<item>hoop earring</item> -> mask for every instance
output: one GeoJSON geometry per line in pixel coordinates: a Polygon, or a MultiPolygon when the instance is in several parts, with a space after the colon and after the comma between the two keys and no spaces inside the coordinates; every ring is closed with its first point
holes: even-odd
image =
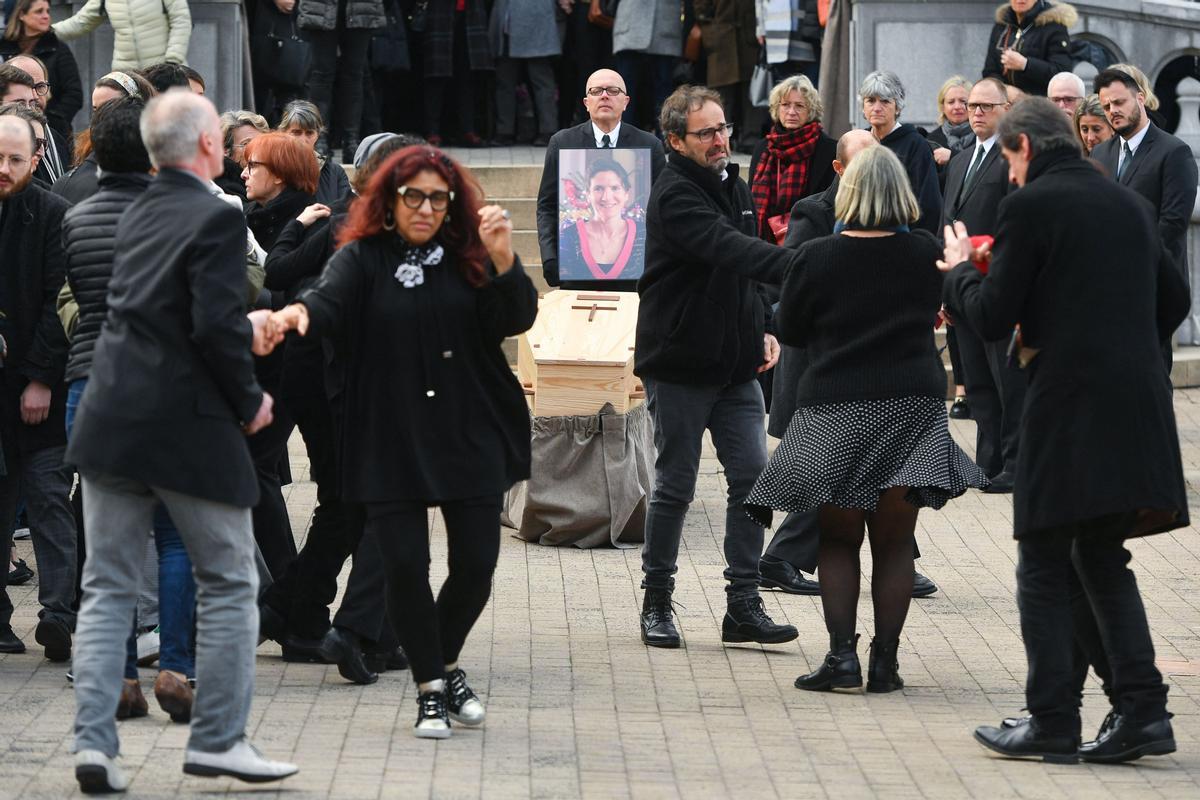
{"type": "Polygon", "coordinates": [[[392,211],[389,210],[385,212],[383,226],[385,230],[391,231],[395,230],[395,219],[392,211]]]}

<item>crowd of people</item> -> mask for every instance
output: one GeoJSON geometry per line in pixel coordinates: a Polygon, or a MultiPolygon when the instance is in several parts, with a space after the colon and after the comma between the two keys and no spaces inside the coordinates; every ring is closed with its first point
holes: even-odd
{"type": "MultiPolygon", "coordinates": [[[[796,686],[814,692],[863,687],[856,625],[863,539],[871,542],[874,633],[864,686],[879,694],[903,688],[900,653],[910,600],[939,591],[915,566],[917,515],[974,489],[1014,494],[1019,610],[1030,663],[1025,716],[975,732],[992,751],[1055,761],[1124,761],[1175,750],[1165,692],[1124,540],[1189,524],[1170,390],[1171,334],[1189,309],[1186,231],[1198,184],[1191,148],[1151,121],[1155,99],[1137,66],[1112,65],[1087,86],[1066,64],[1066,7],[1041,0],[1011,0],[996,18],[995,49],[979,78],[949,77],[936,97],[940,124],[931,132],[901,121],[908,99],[901,78],[885,69],[868,73],[857,91],[864,126],[833,140],[824,130],[810,47],[763,44],[787,73],[768,92],[769,126],[744,176],[731,157],[744,91],[658,80],[675,57],[649,49],[584,75],[575,98],[584,119],[551,133],[536,211],[543,271],[552,286],[559,281],[558,161],[563,148],[647,149],[653,186],[640,225],[611,212],[574,228],[602,253],[644,252],[635,358],[654,426],[655,476],[644,535],[641,637],[648,647],[683,645],[672,602],[679,546],[708,430],[727,479],[724,642],[775,645],[802,634],[766,614],[762,589],[821,596],[830,651],[796,686]],[[1101,679],[1112,710],[1095,739],[1081,744],[1079,706],[1089,665],[1101,679]],[[951,408],[933,329],[948,324],[956,396],[951,408]],[[976,420],[974,460],[950,437],[949,416],[976,420]],[[653,124],[635,127],[640,89],[652,100],[653,124]],[[1101,336],[1084,317],[1110,320],[1101,336]],[[766,544],[774,511],[786,514],[766,544]]],[[[124,791],[116,720],[148,715],[137,667],[159,661],[153,695],[174,722],[191,722],[184,772],[268,782],[295,774],[297,766],[265,758],[245,738],[257,645],[273,639],[287,661],[335,664],[346,681],[368,685],[386,670],[410,669],[418,689],[415,736],[440,740],[487,717],[459,656],[492,591],[504,492],[530,474],[530,412],[500,344],[534,324],[538,294],[513,249],[509,211],[487,202],[472,173],[417,133],[364,133],[322,99],[289,98],[274,119],[244,108],[217,114],[201,74],[169,58],[179,48],[166,23],[163,62],[110,71],[91,87],[91,127],[74,134],[58,83],[70,55],[45,25],[45,0],[17,0],[17,54],[0,66],[0,248],[3,252],[0,520],[5,553],[22,508],[33,534],[40,608],[34,638],[50,661],[67,664],[76,690],[75,771],[83,792],[124,791]],[[318,500],[299,553],[281,488],[291,480],[286,444],[300,430],[318,500]],[[436,596],[429,585],[429,508],[445,519],[450,573],[436,596]],[[353,181],[327,151],[331,113],[353,165],[353,181]],[[339,573],[353,558],[345,595],[333,611],[339,573]]],[[[424,6],[426,32],[443,11],[465,43],[500,38],[499,62],[543,59],[518,46],[518,16],[487,28],[475,1],[424,6]]],[[[328,30],[333,50],[352,46],[372,3],[299,6],[328,30]]],[[[0,653],[23,654],[5,584],[33,570],[0,569],[0,653]]],[[[630,186],[622,164],[601,158],[588,181],[619,200],[630,186]]],[[[612,35],[657,33],[662,14],[632,32],[617,14],[612,35]]],[[[733,5],[695,3],[705,25],[733,5]]],[[[473,44],[453,54],[474,65],[473,44]]]]}

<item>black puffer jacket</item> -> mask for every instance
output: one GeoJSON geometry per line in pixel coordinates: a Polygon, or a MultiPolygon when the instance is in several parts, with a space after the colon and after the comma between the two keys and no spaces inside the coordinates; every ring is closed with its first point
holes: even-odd
{"type": "Polygon", "coordinates": [[[98,192],[70,209],[64,218],[63,229],[67,282],[79,307],[78,322],[72,336],[65,376],[67,383],[87,377],[91,366],[93,349],[107,314],[107,296],[115,254],[114,244],[118,220],[135,199],[145,191],[152,179],[149,174],[127,173],[103,174],[100,179],[98,192]]]}
{"type": "Polygon", "coordinates": [[[987,55],[982,73],[984,77],[995,76],[1029,94],[1046,96],[1049,80],[1059,72],[1072,70],[1073,60],[1069,53],[1070,43],[1068,28],[1078,20],[1078,14],[1074,7],[1066,3],[1040,0],[1018,24],[1010,4],[1000,5],[996,11],[996,21],[989,38],[987,55]],[[1004,48],[1012,48],[1029,59],[1025,69],[1018,71],[1006,71],[1001,63],[1001,55],[1004,48]]]}
{"type": "MultiPolygon", "coordinates": [[[[336,29],[339,9],[339,0],[299,0],[298,26],[303,29],[332,31],[336,29]]],[[[373,29],[382,27],[387,23],[382,0],[342,0],[346,7],[345,16],[345,28],[350,29],[373,29]]]]}

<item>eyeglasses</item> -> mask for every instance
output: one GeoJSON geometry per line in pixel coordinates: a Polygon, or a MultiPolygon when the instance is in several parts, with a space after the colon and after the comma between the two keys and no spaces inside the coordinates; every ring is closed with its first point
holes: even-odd
{"type": "Polygon", "coordinates": [[[250,160],[246,162],[246,169],[252,171],[259,167],[268,167],[264,162],[250,160]]]}
{"type": "Polygon", "coordinates": [[[800,102],[795,102],[791,103],[780,103],[780,111],[802,111],[807,110],[808,106],[804,103],[800,102]]]}
{"type": "Polygon", "coordinates": [[[586,92],[590,97],[598,97],[605,94],[612,97],[618,96],[625,94],[625,90],[616,86],[608,86],[604,87],[589,87],[586,92]]]}
{"type": "Polygon", "coordinates": [[[419,209],[428,200],[433,211],[438,212],[446,211],[450,202],[454,199],[454,191],[437,191],[427,194],[417,189],[403,185],[396,192],[402,197],[405,206],[411,209],[419,209]]]}
{"type": "Polygon", "coordinates": [[[50,85],[48,82],[39,82],[34,84],[33,88],[37,95],[41,96],[45,96],[49,93],[50,85]]]}
{"type": "Polygon", "coordinates": [[[34,98],[30,98],[28,99],[14,99],[6,101],[1,101],[5,104],[13,104],[25,106],[29,108],[38,108],[38,101],[34,98]]]}
{"type": "Polygon", "coordinates": [[[720,133],[724,138],[728,139],[732,134],[734,127],[733,123],[727,123],[715,127],[702,129],[698,131],[687,131],[686,134],[696,136],[704,145],[712,142],[716,134],[720,133]]]}
{"type": "Polygon", "coordinates": [[[47,140],[44,138],[35,138],[35,153],[42,152],[46,146],[47,140]]]}
{"type": "Polygon", "coordinates": [[[976,111],[980,111],[986,114],[992,112],[992,110],[1006,104],[1007,103],[973,103],[967,102],[967,110],[972,113],[976,111]]]}
{"type": "Polygon", "coordinates": [[[253,136],[252,138],[239,142],[233,144],[232,150],[244,150],[247,145],[253,140],[253,136]]]}
{"type": "Polygon", "coordinates": [[[1055,104],[1059,106],[1075,106],[1084,98],[1077,96],[1053,96],[1048,98],[1055,104]]]}

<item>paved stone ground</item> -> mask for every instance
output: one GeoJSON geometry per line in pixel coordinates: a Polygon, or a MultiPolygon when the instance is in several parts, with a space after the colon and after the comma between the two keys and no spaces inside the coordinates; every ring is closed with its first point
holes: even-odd
{"type": "MultiPolygon", "coordinates": [[[[269,755],[299,762],[302,772],[277,788],[185,777],[180,770],[186,732],[152,704],[150,717],[120,724],[124,761],[136,798],[228,793],[246,797],[629,798],[785,797],[902,798],[1200,797],[1200,538],[1192,528],[1132,544],[1161,662],[1169,676],[1179,753],[1129,766],[1056,766],[991,759],[971,740],[971,728],[1020,709],[1025,668],[1013,595],[1014,546],[1010,538],[1010,499],[974,493],[920,518],[921,570],[941,584],[938,595],[914,603],[899,657],[907,689],[891,695],[809,694],[792,688],[794,677],[819,663],[827,644],[817,599],[768,594],[769,613],[800,626],[799,642],[772,648],[720,646],[723,481],[710,449],[706,454],[698,498],[687,520],[677,592],[687,648],[675,651],[647,650],[638,640],[639,562],[637,551],[552,549],[526,544],[505,534],[493,597],[462,658],[489,711],[482,730],[457,729],[452,739],[436,744],[411,737],[415,690],[407,673],[388,673],[370,688],[347,685],[332,667],[284,664],[275,645],[261,647],[250,734],[269,755]]],[[[0,797],[60,798],[75,791],[69,749],[74,700],[62,666],[48,663],[33,645],[25,656],[0,656],[0,797]]],[[[1200,486],[1200,389],[1175,395],[1189,483],[1200,486]]],[[[36,616],[35,586],[14,589],[16,631],[32,646],[36,616]]],[[[302,480],[289,488],[293,525],[302,533],[314,501],[314,486],[302,480]]],[[[1094,731],[1106,709],[1093,681],[1085,697],[1085,729],[1094,731]]],[[[444,575],[444,541],[435,528],[434,578],[444,575]]],[[[952,423],[959,442],[973,441],[973,423],[952,423]]],[[[297,479],[308,478],[299,442],[294,446],[297,479]]],[[[863,603],[861,631],[871,631],[869,603],[863,603]]],[[[32,561],[31,546],[21,541],[16,555],[32,561]]],[[[145,670],[142,683],[148,692],[155,673],[145,670]]]]}

